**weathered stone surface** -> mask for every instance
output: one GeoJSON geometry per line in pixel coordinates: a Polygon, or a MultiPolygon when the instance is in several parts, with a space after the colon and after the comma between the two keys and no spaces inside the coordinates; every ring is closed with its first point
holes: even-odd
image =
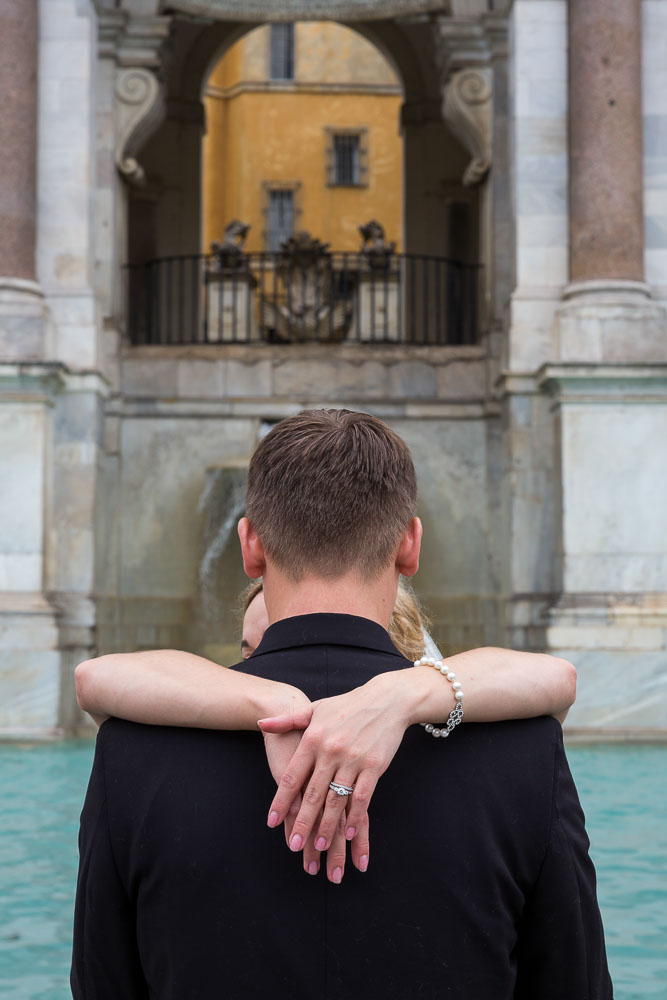
{"type": "Polygon", "coordinates": [[[643,280],[643,227],[641,32],[641,0],[582,0],[569,6],[569,55],[570,229],[570,277],[573,282],[610,277],[643,280]]]}
{"type": "Polygon", "coordinates": [[[131,396],[175,397],[178,393],[178,362],[167,357],[162,357],[149,360],[143,360],[126,358],[123,364],[122,375],[122,385],[124,393],[131,396]]]}
{"type": "Polygon", "coordinates": [[[246,363],[233,360],[224,362],[225,374],[225,394],[229,397],[238,397],[251,396],[262,397],[271,395],[273,375],[270,362],[261,360],[253,363],[246,363]]]}
{"type": "Polygon", "coordinates": [[[460,399],[480,399],[486,397],[486,382],[485,364],[484,360],[472,361],[454,361],[449,364],[440,366],[436,369],[437,379],[437,394],[440,398],[453,400],[460,399]]]}
{"type": "MultiPolygon", "coordinates": [[[[566,727],[607,728],[621,728],[639,731],[651,727],[667,730],[667,699],[664,692],[665,678],[664,669],[666,650],[645,650],[630,648],[591,648],[583,650],[578,646],[550,646],[550,651],[566,657],[575,663],[578,672],[577,699],[568,716],[566,727]],[[632,685],[632,696],[619,698],[618,691],[627,691],[629,677],[632,685]]],[[[605,644],[604,627],[599,632],[599,639],[605,644]]]]}
{"type": "Polygon", "coordinates": [[[434,397],[437,393],[437,386],[436,371],[434,367],[423,362],[414,362],[406,361],[390,366],[389,371],[389,394],[393,397],[434,397]]]}
{"type": "Polygon", "coordinates": [[[0,119],[0,275],[31,279],[35,278],[35,198],[37,103],[37,0],[6,0],[0,11],[0,91],[3,95],[3,107],[0,119]]]}

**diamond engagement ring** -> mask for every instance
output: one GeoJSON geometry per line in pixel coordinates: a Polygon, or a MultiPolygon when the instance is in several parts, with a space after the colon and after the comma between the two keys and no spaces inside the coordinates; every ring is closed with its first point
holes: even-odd
{"type": "Polygon", "coordinates": [[[340,796],[344,796],[351,795],[354,790],[354,786],[348,786],[337,783],[335,781],[331,781],[329,784],[330,789],[335,792],[340,796]]]}

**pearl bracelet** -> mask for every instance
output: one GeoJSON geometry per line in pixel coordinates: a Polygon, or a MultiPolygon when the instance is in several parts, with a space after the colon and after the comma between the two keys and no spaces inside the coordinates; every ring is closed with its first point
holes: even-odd
{"type": "Polygon", "coordinates": [[[432,666],[442,674],[444,678],[451,683],[454,693],[456,704],[443,727],[439,728],[431,724],[420,723],[430,735],[436,738],[448,737],[457,725],[462,721],[464,714],[462,704],[464,694],[454,672],[450,671],[442,659],[438,660],[431,657],[423,657],[414,662],[414,666],[432,666]]]}

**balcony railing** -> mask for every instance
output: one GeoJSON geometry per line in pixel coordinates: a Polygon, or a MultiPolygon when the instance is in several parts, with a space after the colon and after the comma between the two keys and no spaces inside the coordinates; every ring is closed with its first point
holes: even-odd
{"type": "Polygon", "coordinates": [[[329,342],[428,345],[471,344],[477,342],[480,267],[433,256],[392,253],[375,260],[363,253],[331,252],[317,258],[293,260],[279,253],[246,253],[228,265],[215,254],[167,257],[128,267],[129,334],[132,345],[176,345],[329,342]]]}

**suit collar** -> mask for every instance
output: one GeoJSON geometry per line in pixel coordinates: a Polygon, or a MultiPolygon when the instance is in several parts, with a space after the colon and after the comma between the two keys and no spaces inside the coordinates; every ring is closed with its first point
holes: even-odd
{"type": "Polygon", "coordinates": [[[291,617],[275,622],[266,631],[252,658],[278,650],[309,645],[337,645],[359,647],[375,650],[404,659],[393,644],[386,630],[377,623],[365,618],[345,614],[319,613],[291,617]]]}

